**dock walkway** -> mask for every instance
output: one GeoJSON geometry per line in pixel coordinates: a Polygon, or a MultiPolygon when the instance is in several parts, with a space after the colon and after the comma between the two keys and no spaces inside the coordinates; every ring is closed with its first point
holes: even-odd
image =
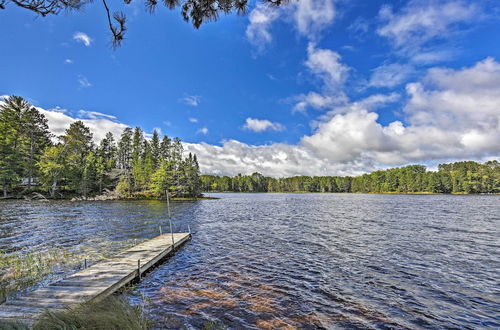
{"type": "Polygon", "coordinates": [[[172,244],[172,233],[161,235],[141,243],[108,259],[93,265],[62,280],[40,288],[18,298],[10,300],[0,305],[0,319],[9,320],[23,321],[31,324],[43,312],[48,309],[60,309],[66,306],[93,300],[103,299],[140,276],[144,272],[168,255],[175,249],[190,239],[191,233],[173,233],[174,244],[172,244]]]}

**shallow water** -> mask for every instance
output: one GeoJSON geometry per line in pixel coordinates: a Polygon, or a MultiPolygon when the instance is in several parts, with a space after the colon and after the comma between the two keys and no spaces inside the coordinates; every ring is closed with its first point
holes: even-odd
{"type": "MultiPolygon", "coordinates": [[[[215,194],[222,199],[173,204],[174,223],[177,231],[185,230],[190,223],[194,238],[166,262],[151,272],[136,288],[142,295],[131,295],[130,300],[145,304],[161,328],[202,328],[208,320],[220,321],[231,328],[412,328],[456,327],[461,328],[500,327],[500,196],[390,195],[332,194],[215,194]]],[[[22,253],[59,248],[69,250],[73,255],[104,256],[158,234],[158,225],[163,224],[166,232],[166,204],[159,202],[43,202],[0,201],[0,250],[9,253],[22,253]]],[[[47,278],[46,282],[64,275],[59,273],[47,278]]]]}

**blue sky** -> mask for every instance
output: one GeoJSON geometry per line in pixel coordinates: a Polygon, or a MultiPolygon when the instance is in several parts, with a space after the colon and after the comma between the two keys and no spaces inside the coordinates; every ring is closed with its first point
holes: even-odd
{"type": "Polygon", "coordinates": [[[45,112],[53,131],[59,134],[74,118],[84,118],[93,129],[97,139],[108,129],[118,134],[125,125],[140,126],[149,133],[157,127],[164,134],[182,137],[187,150],[198,153],[204,173],[227,174],[259,172],[275,176],[302,174],[320,175],[357,174],[379,168],[417,163],[435,166],[438,162],[465,159],[486,160],[500,155],[500,40],[500,7],[496,1],[396,1],[300,0],[278,9],[253,3],[247,16],[222,16],[218,22],[205,24],[198,31],[182,20],[179,10],[170,11],[160,6],[154,15],[147,14],[139,0],[124,8],[128,21],[126,39],[120,48],[112,50],[103,9],[99,3],[90,4],[82,11],[41,18],[8,2],[6,10],[0,10],[1,50],[0,95],[20,94],[45,112]]]}

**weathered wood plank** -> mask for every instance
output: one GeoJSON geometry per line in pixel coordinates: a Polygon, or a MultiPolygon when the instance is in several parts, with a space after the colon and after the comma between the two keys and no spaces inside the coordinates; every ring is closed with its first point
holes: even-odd
{"type": "Polygon", "coordinates": [[[67,305],[72,305],[87,301],[104,299],[139,276],[138,265],[140,259],[140,273],[142,274],[172,252],[177,247],[189,240],[191,235],[187,233],[175,233],[174,238],[174,245],[172,245],[172,234],[164,234],[139,244],[108,259],[95,264],[88,268],[69,276],[62,280],[36,290],[16,299],[10,300],[0,306],[0,319],[32,320],[46,309],[59,309],[67,305]]]}

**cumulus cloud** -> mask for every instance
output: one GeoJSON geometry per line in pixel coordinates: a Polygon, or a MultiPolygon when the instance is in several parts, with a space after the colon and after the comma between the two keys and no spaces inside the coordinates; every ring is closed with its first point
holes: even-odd
{"type": "MultiPolygon", "coordinates": [[[[399,94],[376,94],[355,102],[347,102],[340,106],[336,106],[320,117],[311,134],[303,136],[297,144],[274,143],[266,145],[252,145],[233,140],[223,141],[220,146],[203,143],[184,143],[186,152],[197,153],[202,173],[224,175],[249,174],[257,171],[274,177],[297,175],[356,175],[379,168],[417,163],[437,162],[470,159],[483,160],[500,157],[500,67],[500,63],[492,58],[487,58],[471,66],[460,69],[430,68],[421,80],[406,84],[407,100],[402,109],[403,119],[384,124],[378,121],[377,107],[401,99],[399,94]]],[[[104,137],[106,131],[111,131],[118,137],[126,125],[115,121],[112,116],[90,111],[78,113],[94,133],[96,141],[104,137]]],[[[64,110],[58,108],[50,110],[39,109],[48,117],[50,129],[56,134],[62,134],[69,124],[77,119],[64,110]]],[[[257,130],[264,130],[277,123],[249,118],[257,130]]],[[[204,128],[199,133],[208,133],[208,129],[204,128]]]]}
{"type": "Polygon", "coordinates": [[[466,159],[484,160],[500,156],[500,69],[500,64],[490,57],[470,67],[457,70],[442,68],[430,69],[425,77],[419,81],[407,85],[408,100],[403,110],[406,124],[399,120],[383,125],[378,122],[378,114],[372,110],[381,104],[399,99],[399,94],[374,95],[360,101],[348,103],[332,110],[320,120],[312,134],[303,136],[298,144],[292,145],[278,143],[259,146],[254,146],[232,140],[224,141],[220,147],[206,144],[185,144],[188,151],[198,153],[203,173],[234,175],[240,173],[248,174],[257,171],[271,176],[310,175],[354,175],[387,166],[466,159]]]}
{"type": "Polygon", "coordinates": [[[193,117],[191,117],[187,120],[189,120],[189,122],[193,123],[197,123],[198,121],[198,119],[193,117]]]}
{"type": "Polygon", "coordinates": [[[292,100],[297,101],[293,108],[293,112],[305,113],[308,107],[311,107],[315,109],[324,109],[330,107],[334,104],[335,99],[330,96],[322,95],[316,92],[310,92],[306,94],[301,94],[291,98],[292,100]]]}
{"type": "Polygon", "coordinates": [[[332,91],[338,92],[342,89],[346,79],[348,78],[349,67],[341,63],[341,56],[334,50],[317,48],[314,43],[309,43],[307,51],[308,56],[305,65],[311,72],[323,80],[325,87],[332,91]]]}
{"type": "Polygon", "coordinates": [[[247,118],[246,121],[245,126],[244,124],[243,129],[248,130],[255,132],[274,131],[282,131],[285,129],[283,125],[279,123],[269,121],[269,120],[256,119],[252,118],[247,118]]]}
{"type": "Polygon", "coordinates": [[[94,140],[97,143],[104,138],[107,132],[112,132],[116,138],[119,138],[123,130],[129,126],[115,120],[114,116],[92,111],[88,111],[82,110],[78,111],[78,115],[74,116],[68,111],[64,109],[56,108],[47,110],[39,107],[36,108],[47,118],[50,131],[57,136],[64,134],[65,130],[70,126],[70,124],[80,119],[84,124],[90,128],[93,134],[94,140]]]}
{"type": "Polygon", "coordinates": [[[93,38],[92,40],[86,33],[80,32],[76,32],[73,34],[73,38],[75,41],[83,43],[86,47],[90,47],[92,42],[93,42],[93,38]]]}
{"type": "Polygon", "coordinates": [[[201,96],[197,95],[185,95],[183,98],[179,99],[179,103],[180,102],[193,107],[197,107],[200,104],[201,100],[201,96]]]}
{"type": "Polygon", "coordinates": [[[378,35],[388,38],[397,49],[407,56],[419,56],[423,58],[428,62],[431,60],[440,60],[446,53],[434,50],[429,52],[421,49],[425,46],[432,40],[450,36],[457,25],[470,22],[477,19],[481,16],[480,8],[475,3],[468,3],[460,0],[440,1],[415,0],[410,2],[397,13],[394,12],[392,7],[387,5],[383,6],[379,13],[379,17],[383,24],[377,31],[378,35]],[[419,55],[420,52],[427,53],[419,55]]]}
{"type": "Polygon", "coordinates": [[[71,59],[65,59],[64,62],[66,64],[71,64],[75,62],[71,59]]]}
{"type": "Polygon", "coordinates": [[[335,17],[335,9],[333,0],[302,0],[294,3],[293,14],[296,26],[300,34],[306,36],[311,40],[315,40],[320,32],[322,31],[332,23],[335,17]]]}
{"type": "Polygon", "coordinates": [[[309,43],[307,51],[307,58],[304,64],[315,78],[322,81],[322,93],[312,92],[295,96],[289,99],[297,101],[293,108],[293,112],[300,112],[304,113],[309,106],[315,109],[322,109],[346,102],[348,98],[344,92],[344,85],[349,75],[350,68],[341,62],[341,56],[335,51],[328,49],[317,48],[314,43],[309,43]]]}
{"type": "Polygon", "coordinates": [[[397,63],[388,64],[382,65],[374,69],[368,83],[368,86],[375,87],[386,87],[391,88],[399,85],[405,82],[415,72],[414,68],[410,65],[401,64],[397,63]]]}

